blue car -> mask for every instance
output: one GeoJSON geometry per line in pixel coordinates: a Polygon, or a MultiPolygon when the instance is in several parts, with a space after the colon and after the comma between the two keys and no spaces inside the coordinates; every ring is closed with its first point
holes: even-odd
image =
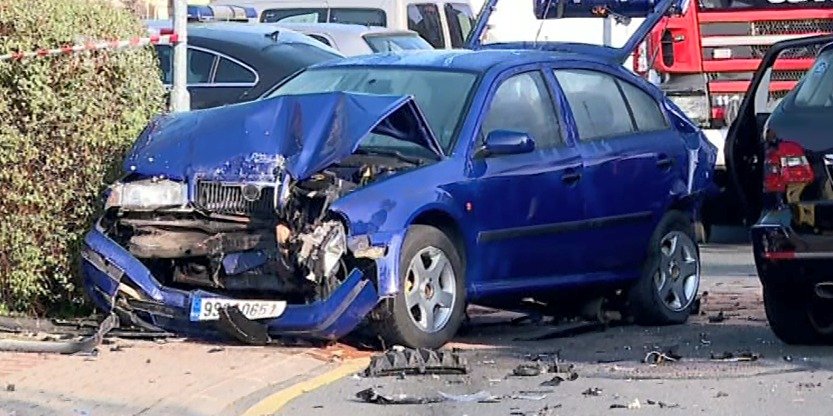
{"type": "MultiPolygon", "coordinates": [[[[124,177],[107,189],[104,214],[86,237],[83,258],[84,286],[98,307],[136,325],[192,333],[220,330],[257,345],[282,335],[336,340],[366,323],[389,344],[438,348],[455,335],[469,303],[514,308],[528,297],[547,305],[555,313],[575,312],[604,298],[643,324],[676,324],[685,322],[693,306],[700,279],[700,261],[692,225],[710,180],[717,153],[698,128],[654,86],[626,70],[620,63],[674,4],[666,0],[654,6],[636,36],[623,48],[567,44],[478,44],[490,9],[482,14],[467,50],[438,50],[379,54],[320,64],[302,71],[253,102],[160,117],[149,124],[124,162],[124,177]]],[[[547,18],[550,6],[539,1],[536,9],[547,18]]]]}

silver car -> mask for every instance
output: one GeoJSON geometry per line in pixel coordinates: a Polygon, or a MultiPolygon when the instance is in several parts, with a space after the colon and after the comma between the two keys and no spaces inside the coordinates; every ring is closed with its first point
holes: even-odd
{"type": "Polygon", "coordinates": [[[303,33],[337,50],[346,56],[352,56],[406,50],[434,49],[427,41],[420,37],[418,33],[410,30],[400,30],[382,27],[335,23],[282,23],[273,25],[303,33]]]}

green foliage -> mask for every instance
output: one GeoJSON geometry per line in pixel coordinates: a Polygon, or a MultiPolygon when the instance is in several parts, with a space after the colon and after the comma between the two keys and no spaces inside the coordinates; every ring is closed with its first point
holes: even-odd
{"type": "MultiPolygon", "coordinates": [[[[0,61],[0,311],[40,314],[65,310],[83,303],[77,269],[80,246],[101,205],[99,197],[105,185],[115,179],[124,154],[149,119],[163,109],[164,93],[152,48],[113,50],[32,59],[20,62],[0,61]]],[[[1,0],[0,5],[0,54],[54,47],[94,40],[123,39],[146,35],[141,23],[126,11],[117,9],[104,0],[1,0]]]]}

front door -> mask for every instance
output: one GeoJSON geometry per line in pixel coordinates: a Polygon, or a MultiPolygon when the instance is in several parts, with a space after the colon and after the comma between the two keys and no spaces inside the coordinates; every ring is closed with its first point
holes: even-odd
{"type": "Polygon", "coordinates": [[[472,160],[470,168],[473,222],[477,230],[476,247],[479,261],[476,288],[478,293],[487,296],[491,293],[508,294],[514,288],[528,290],[535,287],[545,287],[553,284],[552,276],[575,273],[577,263],[584,261],[576,255],[569,224],[580,219],[582,202],[577,188],[581,180],[581,161],[576,149],[565,142],[560,117],[553,102],[551,90],[543,73],[538,68],[504,75],[498,82],[487,100],[486,112],[479,130],[481,141],[493,131],[500,130],[527,133],[535,142],[535,150],[526,154],[498,155],[472,160]]]}

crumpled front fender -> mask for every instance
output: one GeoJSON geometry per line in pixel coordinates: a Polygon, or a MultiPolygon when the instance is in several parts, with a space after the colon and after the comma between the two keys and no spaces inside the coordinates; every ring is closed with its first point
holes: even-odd
{"type": "MultiPolygon", "coordinates": [[[[142,296],[135,308],[150,317],[150,323],[169,330],[190,332],[211,331],[210,321],[189,321],[192,299],[199,297],[227,297],[200,290],[186,291],[163,286],[142,263],[117,243],[104,234],[98,227],[87,233],[82,256],[83,285],[86,292],[101,310],[109,312],[116,308],[115,300],[122,286],[129,282],[130,289],[123,289],[142,296]]],[[[303,305],[289,305],[281,316],[265,322],[270,334],[279,336],[290,334],[323,339],[337,339],[351,332],[380,300],[375,286],[359,269],[354,269],[329,298],[303,305]]]]}

